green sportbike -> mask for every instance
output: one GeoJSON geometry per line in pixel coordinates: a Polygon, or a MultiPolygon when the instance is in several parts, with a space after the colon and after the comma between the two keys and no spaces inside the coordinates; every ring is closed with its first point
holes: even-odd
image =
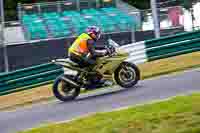
{"type": "Polygon", "coordinates": [[[124,88],[130,88],[136,85],[140,79],[140,72],[138,67],[134,64],[126,61],[130,54],[120,49],[118,44],[111,40],[108,40],[108,45],[106,45],[107,50],[113,51],[107,56],[97,58],[96,65],[91,68],[80,68],[79,65],[73,62],[68,59],[58,59],[51,61],[55,64],[61,66],[65,70],[64,74],[59,76],[54,82],[53,87],[53,92],[56,98],[57,98],[62,101],[67,101],[75,99],[81,92],[82,89],[89,91],[91,90],[101,89],[110,86],[116,85],[116,84],[124,88]]]}

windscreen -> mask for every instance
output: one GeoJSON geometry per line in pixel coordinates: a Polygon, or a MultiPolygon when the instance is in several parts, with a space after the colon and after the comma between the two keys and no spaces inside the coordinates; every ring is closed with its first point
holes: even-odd
{"type": "Polygon", "coordinates": [[[110,45],[116,48],[120,47],[120,45],[116,43],[116,42],[111,39],[108,40],[109,44],[110,45]]]}

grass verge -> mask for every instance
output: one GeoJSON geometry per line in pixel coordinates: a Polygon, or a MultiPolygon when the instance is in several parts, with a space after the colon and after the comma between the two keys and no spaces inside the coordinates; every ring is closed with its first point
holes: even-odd
{"type": "Polygon", "coordinates": [[[66,123],[52,124],[38,128],[23,132],[18,133],[199,133],[200,131],[200,94],[199,94],[195,94],[188,96],[179,96],[172,99],[168,101],[164,101],[152,104],[148,104],[117,111],[106,113],[98,113],[88,117],[84,118],[80,118],[76,120],[66,123]]]}
{"type": "MultiPolygon", "coordinates": [[[[152,77],[171,73],[188,69],[200,67],[200,52],[194,52],[196,53],[187,54],[179,56],[163,59],[151,62],[149,62],[139,65],[139,67],[141,71],[142,79],[144,79],[152,77]]],[[[51,89],[52,84],[40,87],[25,91],[14,93],[9,95],[3,96],[0,97],[0,110],[4,110],[15,109],[16,107],[23,106],[31,105],[32,103],[45,102],[54,99],[51,89]]]]}

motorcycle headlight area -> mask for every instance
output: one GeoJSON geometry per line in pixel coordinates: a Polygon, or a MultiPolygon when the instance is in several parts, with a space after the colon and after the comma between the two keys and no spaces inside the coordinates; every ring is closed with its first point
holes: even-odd
{"type": "Polygon", "coordinates": [[[64,72],[64,74],[69,75],[77,75],[78,72],[67,68],[63,68],[64,72]]]}

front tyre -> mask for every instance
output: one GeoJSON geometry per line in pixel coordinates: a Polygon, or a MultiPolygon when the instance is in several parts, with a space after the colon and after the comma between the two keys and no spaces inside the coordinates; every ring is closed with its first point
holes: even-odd
{"type": "Polygon", "coordinates": [[[60,100],[65,102],[67,101],[74,100],[80,93],[80,88],[74,87],[68,83],[66,81],[62,80],[62,77],[65,75],[63,75],[59,76],[54,82],[53,87],[53,93],[56,98],[60,100]]]}
{"type": "Polygon", "coordinates": [[[137,84],[140,79],[140,73],[139,69],[135,64],[128,62],[122,62],[118,68],[116,70],[114,74],[114,76],[116,83],[122,87],[126,88],[130,88],[137,84]]]}

